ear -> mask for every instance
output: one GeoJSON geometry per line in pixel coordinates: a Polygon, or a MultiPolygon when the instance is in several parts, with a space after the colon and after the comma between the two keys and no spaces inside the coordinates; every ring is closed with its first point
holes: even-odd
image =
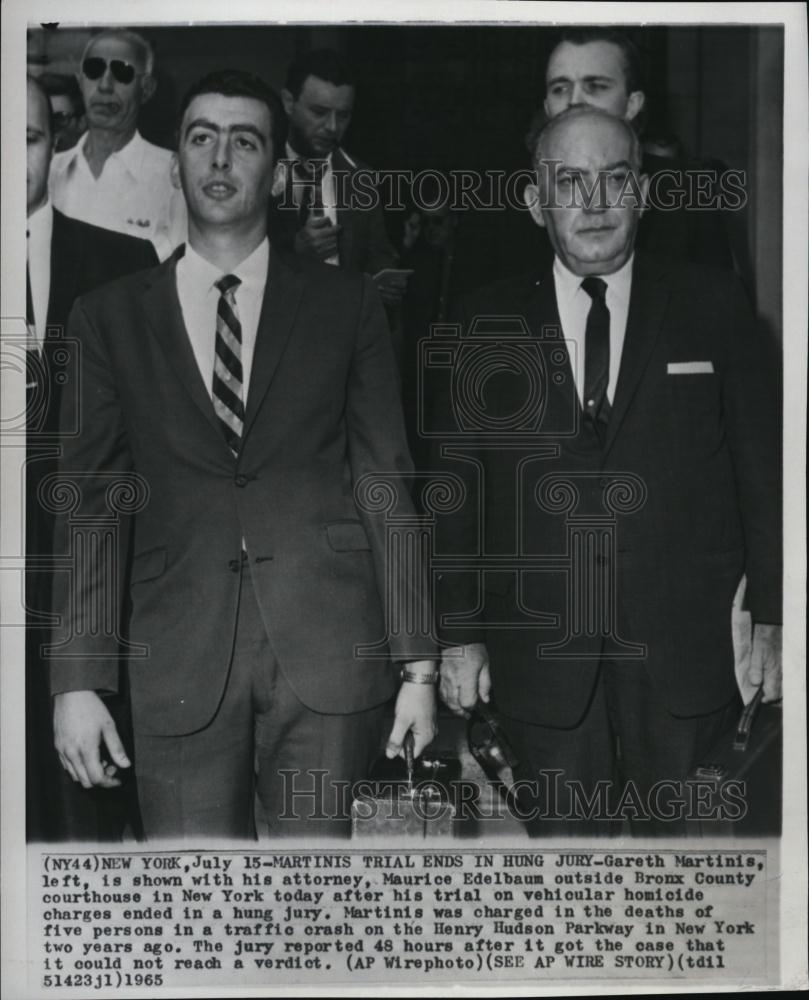
{"type": "Polygon", "coordinates": [[[286,185],[287,169],[286,165],[279,160],[276,163],[273,169],[273,181],[270,193],[271,198],[281,198],[284,193],[286,185]]]}
{"type": "Polygon", "coordinates": [[[173,187],[178,190],[182,190],[182,189],[178,158],[176,153],[172,153],[170,165],[170,179],[173,187]]]}
{"type": "Polygon", "coordinates": [[[141,103],[144,104],[152,97],[156,89],[156,81],[153,76],[151,74],[143,76],[141,83],[141,103]]]}
{"type": "Polygon", "coordinates": [[[645,104],[645,94],[641,91],[633,91],[628,95],[626,111],[623,117],[627,120],[632,121],[640,114],[645,104]]]}
{"type": "Polygon", "coordinates": [[[641,214],[648,209],[648,196],[650,181],[648,174],[642,173],[639,177],[639,186],[642,197],[642,206],[640,210],[641,214]]]}
{"type": "Polygon", "coordinates": [[[542,228],[545,228],[545,223],[540,206],[540,194],[538,186],[533,184],[529,184],[525,187],[523,198],[534,222],[542,228]]]}
{"type": "Polygon", "coordinates": [[[289,89],[283,88],[281,92],[281,98],[285,113],[289,117],[292,112],[292,108],[295,102],[294,98],[289,89]]]}

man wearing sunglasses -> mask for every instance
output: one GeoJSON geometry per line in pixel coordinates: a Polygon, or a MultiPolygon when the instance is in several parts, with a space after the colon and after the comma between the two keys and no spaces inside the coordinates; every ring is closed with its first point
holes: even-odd
{"type": "Polygon", "coordinates": [[[156,84],[153,74],[154,59],[150,44],[137,33],[125,30],[108,30],[94,36],[87,44],[76,76],[85,108],[87,132],[75,147],[53,158],[50,189],[53,203],[64,214],[108,229],[151,240],[161,260],[166,258],[174,247],[185,238],[185,205],[170,179],[171,152],[145,141],[136,128],[141,106],[153,96],[156,84]]]}

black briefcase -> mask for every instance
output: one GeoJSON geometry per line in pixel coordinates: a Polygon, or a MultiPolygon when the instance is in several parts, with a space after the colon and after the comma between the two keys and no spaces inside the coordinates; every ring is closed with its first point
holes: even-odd
{"type": "Polygon", "coordinates": [[[762,704],[761,688],[745,707],[737,727],[720,738],[689,776],[687,781],[710,788],[700,802],[699,834],[744,837],[778,836],[781,832],[783,763],[782,710],[780,704],[762,704]]]}
{"type": "Polygon", "coordinates": [[[364,788],[355,788],[355,796],[352,805],[352,834],[356,837],[384,836],[394,840],[399,838],[450,837],[455,835],[456,801],[461,779],[461,763],[455,755],[431,755],[428,749],[423,756],[413,761],[411,752],[409,768],[401,757],[387,759],[383,753],[373,765],[364,788]]]}

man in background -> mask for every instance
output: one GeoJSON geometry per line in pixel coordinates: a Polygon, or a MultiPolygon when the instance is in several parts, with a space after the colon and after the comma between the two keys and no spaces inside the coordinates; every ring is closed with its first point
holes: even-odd
{"type": "MultiPolygon", "coordinates": [[[[65,358],[73,345],[64,338],[68,315],[77,297],[113,279],[158,263],[150,243],[71,219],[54,209],[48,197],[48,178],[54,139],[50,106],[41,81],[27,77],[27,318],[29,334],[27,453],[26,474],[26,555],[47,561],[53,553],[53,513],[39,493],[41,483],[47,495],[47,477],[55,473],[60,434],[58,415],[61,393],[75,391],[76,385],[64,382],[65,358]]],[[[127,819],[127,798],[121,793],[108,799],[75,787],[65,778],[53,752],[51,708],[46,669],[39,650],[49,635],[42,624],[51,610],[52,572],[32,563],[26,575],[27,639],[27,773],[28,839],[117,839],[127,819]]],[[[125,705],[123,701],[109,705],[125,726],[125,705]]]]}
{"type": "Polygon", "coordinates": [[[85,109],[87,131],[75,147],[55,155],[51,169],[50,192],[54,206],[68,216],[112,230],[151,241],[161,261],[186,237],[184,202],[170,181],[171,152],[146,141],[136,128],[140,109],[155,94],[154,54],[148,41],[134,31],[110,29],[93,36],[86,46],[80,62],[77,79],[85,109]]]}
{"type": "Polygon", "coordinates": [[[274,244],[345,269],[370,274],[386,306],[394,308],[400,305],[406,282],[402,275],[387,275],[379,273],[397,267],[398,257],[387,235],[383,210],[369,168],[355,160],[341,145],[351,121],[355,100],[355,82],[347,65],[337,52],[325,48],[299,54],[290,66],[282,96],[289,129],[285,163],[277,177],[270,219],[270,238],[274,244]],[[377,202],[368,208],[360,207],[363,199],[377,202]]]}
{"type": "Polygon", "coordinates": [[[86,125],[83,102],[76,78],[72,76],[52,73],[44,73],[39,78],[48,95],[51,107],[54,132],[54,152],[61,152],[75,146],[86,129],[86,125]]]}
{"type": "MultiPolygon", "coordinates": [[[[632,41],[620,31],[609,28],[571,28],[563,31],[549,58],[546,70],[546,94],[543,106],[544,119],[551,118],[572,106],[591,105],[630,121],[640,136],[648,113],[640,55],[632,41]]],[[[643,171],[650,179],[650,203],[638,227],[637,246],[671,261],[685,261],[726,268],[733,268],[733,259],[719,204],[709,209],[696,201],[696,194],[688,182],[688,175],[700,170],[700,163],[679,157],[647,154],[643,158],[643,171]]],[[[712,161],[706,168],[714,177],[710,193],[718,195],[722,191],[716,182],[717,164],[712,161]]],[[[545,122],[538,119],[527,140],[532,149],[536,131],[545,122]]]]}

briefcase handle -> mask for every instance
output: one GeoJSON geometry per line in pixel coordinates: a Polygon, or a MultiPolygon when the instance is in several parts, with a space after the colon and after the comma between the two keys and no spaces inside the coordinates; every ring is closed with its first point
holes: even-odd
{"type": "Polygon", "coordinates": [[[496,714],[483,702],[479,699],[469,715],[467,729],[467,741],[471,752],[488,776],[491,768],[505,765],[511,768],[515,767],[519,762],[501,728],[496,714]]]}
{"type": "Polygon", "coordinates": [[[763,687],[759,687],[754,696],[745,707],[740,718],[735,735],[733,743],[733,750],[744,753],[747,749],[755,717],[762,702],[763,696],[763,687]]]}

